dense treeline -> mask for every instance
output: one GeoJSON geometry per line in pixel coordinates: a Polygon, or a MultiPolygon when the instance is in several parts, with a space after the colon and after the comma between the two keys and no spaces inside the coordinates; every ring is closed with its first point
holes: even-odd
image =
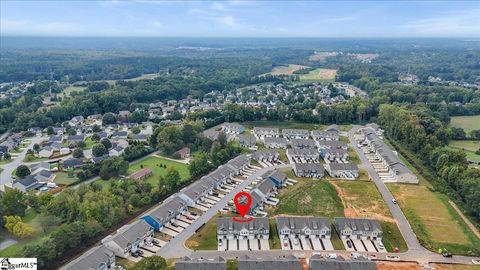
{"type": "Polygon", "coordinates": [[[412,151],[428,166],[437,174],[434,184],[436,188],[452,196],[462,203],[469,214],[480,221],[480,170],[469,167],[465,155],[462,151],[455,151],[445,147],[448,143],[451,136],[451,130],[441,121],[424,110],[413,111],[405,108],[391,105],[381,105],[378,120],[386,132],[387,136],[399,142],[404,146],[412,151]]]}

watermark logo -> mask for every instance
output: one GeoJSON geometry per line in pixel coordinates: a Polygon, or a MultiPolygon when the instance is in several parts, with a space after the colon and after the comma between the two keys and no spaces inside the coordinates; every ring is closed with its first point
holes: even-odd
{"type": "Polygon", "coordinates": [[[35,258],[0,258],[0,270],[37,270],[37,259],[35,258]]]}

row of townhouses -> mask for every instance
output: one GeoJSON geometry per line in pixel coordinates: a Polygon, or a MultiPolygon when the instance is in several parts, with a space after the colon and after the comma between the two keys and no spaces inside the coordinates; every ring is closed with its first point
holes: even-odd
{"type": "MultiPolygon", "coordinates": [[[[238,258],[237,270],[305,270],[307,266],[302,264],[300,259],[292,255],[288,255],[284,257],[264,257],[260,258],[244,255],[238,258]]],[[[310,257],[308,267],[309,270],[376,270],[377,267],[375,262],[362,259],[350,260],[346,260],[341,257],[334,259],[327,259],[317,254],[310,257]]],[[[175,263],[175,270],[227,270],[227,263],[225,259],[221,257],[217,257],[213,259],[199,259],[187,257],[183,257],[175,263]]]]}
{"type": "Polygon", "coordinates": [[[393,181],[407,183],[418,183],[419,181],[415,174],[414,174],[402,163],[398,157],[383,141],[378,135],[374,129],[368,127],[361,130],[362,137],[360,143],[368,148],[370,153],[374,154],[379,161],[386,167],[388,168],[388,175],[393,181]]]}

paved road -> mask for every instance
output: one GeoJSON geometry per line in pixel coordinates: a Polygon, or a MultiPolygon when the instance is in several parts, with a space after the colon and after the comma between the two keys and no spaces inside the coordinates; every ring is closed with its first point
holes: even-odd
{"type": "Polygon", "coordinates": [[[412,251],[416,250],[421,251],[427,250],[421,246],[417,239],[406,218],[399,206],[392,201],[394,198],[369,161],[366,157],[362,150],[357,147],[357,144],[354,138],[354,134],[361,126],[354,126],[348,133],[349,138],[351,147],[356,151],[360,159],[361,163],[359,166],[361,168],[367,170],[373,181],[377,187],[383,198],[389,208],[392,215],[397,222],[397,224],[410,250],[412,251]]]}
{"type": "Polygon", "coordinates": [[[9,183],[13,180],[11,176],[13,171],[20,165],[23,164],[30,164],[39,163],[37,162],[24,163],[23,161],[25,157],[27,152],[29,149],[33,149],[33,145],[35,144],[39,144],[43,141],[48,140],[48,138],[46,137],[38,137],[36,136],[29,139],[31,139],[31,144],[26,147],[25,148],[14,160],[6,164],[0,166],[3,170],[0,174],[0,185],[3,185],[9,183]]]}
{"type": "Polygon", "coordinates": [[[266,172],[273,169],[291,168],[292,164],[283,164],[265,168],[263,168],[255,172],[250,176],[239,184],[238,186],[225,196],[217,203],[203,214],[189,226],[185,230],[180,233],[157,252],[157,255],[161,256],[165,258],[176,258],[184,256],[190,256],[193,251],[185,247],[184,242],[189,238],[195,233],[195,231],[212,218],[218,213],[220,209],[224,207],[228,202],[234,198],[235,194],[241,191],[245,188],[258,177],[262,175],[266,172]]]}
{"type": "MultiPolygon", "coordinates": [[[[393,196],[378,175],[362,151],[358,148],[353,136],[354,134],[361,126],[354,126],[348,133],[350,144],[357,153],[361,161],[359,167],[368,171],[395,219],[408,247],[408,251],[404,253],[394,254],[400,256],[402,261],[409,261],[421,263],[447,263],[470,264],[473,257],[461,256],[455,256],[452,258],[445,258],[440,255],[430,251],[421,246],[416,237],[400,207],[392,202],[393,196]]],[[[184,247],[177,244],[169,247],[169,252],[162,252],[161,256],[167,256],[167,258],[176,258],[187,255],[196,258],[213,258],[220,256],[227,258],[237,258],[243,255],[262,257],[269,256],[269,257],[284,256],[291,254],[301,257],[309,257],[315,253],[321,253],[323,254],[334,253],[342,255],[347,258],[351,252],[345,251],[292,251],[273,250],[265,251],[200,251],[192,252],[184,247]]],[[[390,253],[359,252],[360,253],[376,254],[379,260],[385,260],[387,255],[394,255],[390,253]]]]}

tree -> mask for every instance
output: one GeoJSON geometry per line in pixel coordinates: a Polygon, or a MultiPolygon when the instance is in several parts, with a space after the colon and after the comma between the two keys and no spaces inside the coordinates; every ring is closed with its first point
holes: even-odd
{"type": "Polygon", "coordinates": [[[164,179],[164,183],[166,187],[168,190],[172,190],[174,188],[180,183],[181,179],[179,172],[175,169],[171,167],[169,167],[168,169],[167,167],[166,173],[164,179]]]}
{"type": "Polygon", "coordinates": [[[150,256],[152,257],[147,257],[143,258],[137,263],[132,267],[128,269],[130,270],[166,270],[167,268],[167,264],[164,258],[159,256],[150,256]]]}
{"type": "Polygon", "coordinates": [[[34,144],[33,146],[33,150],[38,153],[40,149],[40,145],[38,144],[34,144]]]}
{"type": "Polygon", "coordinates": [[[466,138],[466,134],[463,128],[457,128],[453,127],[451,128],[452,134],[452,139],[460,139],[458,140],[464,139],[466,138]]]}
{"type": "Polygon", "coordinates": [[[76,130],[72,128],[68,128],[66,131],[67,134],[70,135],[76,135],[76,130]]]}
{"type": "Polygon", "coordinates": [[[95,124],[94,124],[92,128],[92,131],[96,133],[101,131],[101,127],[99,125],[95,124]]]}
{"type": "Polygon", "coordinates": [[[114,114],[110,113],[107,113],[103,115],[102,120],[102,125],[104,125],[115,124],[117,121],[116,116],[114,114]]]}
{"type": "Polygon", "coordinates": [[[105,138],[101,140],[101,144],[103,144],[107,150],[112,148],[112,144],[109,139],[105,138]]]}
{"type": "Polygon", "coordinates": [[[100,135],[96,133],[92,135],[91,138],[92,141],[97,142],[101,140],[100,136],[98,136],[100,135]]]}
{"type": "Polygon", "coordinates": [[[97,144],[95,144],[92,148],[92,153],[94,157],[99,157],[107,154],[108,152],[108,151],[104,145],[105,144],[99,143],[97,144]]]}
{"type": "Polygon", "coordinates": [[[102,163],[99,174],[102,179],[107,180],[111,178],[112,177],[117,177],[120,175],[125,175],[128,169],[129,164],[121,157],[112,157],[105,159],[102,163]]]}
{"type": "Polygon", "coordinates": [[[20,178],[24,178],[29,175],[31,174],[29,167],[25,165],[19,165],[16,170],[16,176],[20,178]]]}
{"type": "Polygon", "coordinates": [[[30,236],[34,234],[34,231],[30,226],[23,222],[19,216],[5,216],[4,218],[5,224],[5,228],[11,233],[17,237],[21,239],[26,238],[24,237],[30,236]]]}
{"type": "Polygon", "coordinates": [[[85,148],[86,146],[86,142],[84,141],[80,141],[77,143],[77,147],[81,149],[85,148]]]}
{"type": "Polygon", "coordinates": [[[40,210],[41,206],[40,201],[38,197],[35,193],[31,192],[30,192],[25,195],[27,203],[27,205],[31,207],[35,212],[39,213],[41,209],[40,210]]]}
{"type": "Polygon", "coordinates": [[[53,135],[55,133],[53,127],[49,126],[47,129],[47,134],[49,135],[53,135]]]}
{"type": "Polygon", "coordinates": [[[15,189],[7,189],[4,194],[2,198],[2,202],[5,207],[5,215],[25,216],[25,211],[27,207],[26,199],[24,193],[15,189]]]}
{"type": "Polygon", "coordinates": [[[480,139],[480,129],[478,129],[470,131],[470,137],[474,139],[480,139]]]}
{"type": "Polygon", "coordinates": [[[201,152],[194,157],[189,166],[189,170],[192,177],[195,177],[201,175],[209,170],[210,167],[207,156],[205,152],[201,152]]]}
{"type": "Polygon", "coordinates": [[[73,151],[72,156],[75,158],[83,158],[84,156],[83,150],[79,148],[77,148],[73,151]]]}
{"type": "Polygon", "coordinates": [[[139,134],[141,131],[139,127],[133,127],[131,130],[132,133],[135,134],[139,134]]]}
{"type": "Polygon", "coordinates": [[[44,213],[43,213],[38,216],[39,222],[45,233],[49,231],[54,227],[60,224],[61,223],[61,219],[58,217],[44,213]]]}

